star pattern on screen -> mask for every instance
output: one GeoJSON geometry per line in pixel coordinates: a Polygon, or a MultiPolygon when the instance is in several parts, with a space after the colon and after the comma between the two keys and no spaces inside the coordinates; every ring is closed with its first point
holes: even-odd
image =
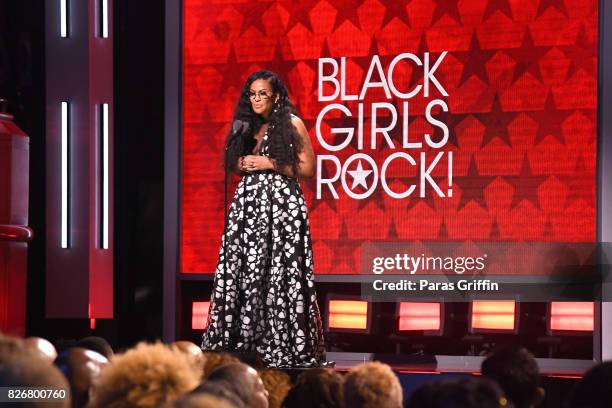
{"type": "MultiPolygon", "coordinates": [[[[221,169],[224,142],[238,95],[249,73],[261,69],[273,69],[282,77],[311,136],[315,154],[329,154],[316,139],[316,118],[325,104],[317,101],[317,73],[319,57],[347,58],[346,92],[357,93],[374,53],[385,67],[399,52],[430,53],[432,60],[449,51],[438,72],[450,96],[443,98],[449,106],[448,112],[434,111],[434,116],[448,125],[450,135],[444,150],[454,152],[452,197],[414,194],[399,201],[377,190],[364,200],[349,199],[338,183],[338,201],[326,190],[320,200],[316,198],[316,183],[311,180],[301,183],[308,203],[316,273],[359,273],[359,253],[363,243],[407,240],[440,241],[505,241],[528,240],[577,242],[594,240],[596,223],[595,192],[597,77],[597,0],[577,0],[569,7],[564,0],[406,0],[312,0],[224,1],[184,0],[183,105],[181,268],[182,272],[212,272],[216,263],[223,224],[223,173],[221,169]]],[[[428,131],[439,141],[441,134],[424,120],[425,97],[410,99],[409,137],[418,141],[428,131]]],[[[355,193],[363,192],[374,181],[367,161],[354,160],[346,173],[346,183],[355,193]]],[[[398,193],[420,182],[416,175],[393,167],[387,181],[390,189],[398,193]]],[[[422,70],[406,65],[396,68],[406,90],[424,82],[422,70]]],[[[357,115],[324,119],[324,128],[359,126],[357,115]]],[[[397,151],[379,142],[378,150],[372,154],[380,167],[385,156],[397,151]]],[[[359,153],[354,139],[345,151],[337,152],[342,164],[351,154],[359,153]]],[[[389,137],[401,148],[401,117],[389,137]]],[[[345,136],[328,134],[327,143],[340,144],[345,136]]],[[[363,122],[366,136],[371,122],[367,108],[363,122]]],[[[356,113],[358,101],[340,102],[356,113]]],[[[375,92],[362,103],[367,104],[379,97],[375,92]]],[[[402,101],[392,100],[399,112],[402,101]]],[[[434,181],[444,175],[435,173],[434,181]]]]}

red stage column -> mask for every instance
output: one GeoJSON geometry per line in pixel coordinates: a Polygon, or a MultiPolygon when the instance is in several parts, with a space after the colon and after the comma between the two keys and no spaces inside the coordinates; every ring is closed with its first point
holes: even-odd
{"type": "MultiPolygon", "coordinates": [[[[600,40],[602,45],[599,69],[600,75],[600,102],[601,109],[599,129],[599,150],[600,160],[598,164],[600,181],[599,200],[599,232],[598,241],[602,243],[604,249],[601,262],[603,273],[607,275],[612,261],[612,115],[612,72],[609,68],[612,63],[612,7],[605,3],[606,7],[602,7],[601,24],[601,35],[600,40]]],[[[595,334],[595,347],[601,352],[597,359],[603,361],[612,360],[612,300],[612,287],[608,278],[602,288],[602,296],[604,301],[600,303],[600,308],[596,308],[596,319],[595,334]],[[601,336],[597,335],[599,329],[601,336]]]]}
{"type": "Polygon", "coordinates": [[[51,318],[113,318],[113,57],[112,0],[87,0],[77,1],[59,0],[46,2],[46,76],[47,82],[46,105],[47,167],[46,192],[47,201],[46,218],[46,317],[51,318]]]}
{"type": "Polygon", "coordinates": [[[26,289],[27,265],[27,243],[32,237],[32,231],[27,227],[28,221],[29,148],[29,139],[25,133],[14,124],[12,116],[5,113],[0,113],[0,331],[21,336],[25,335],[26,289]]]}

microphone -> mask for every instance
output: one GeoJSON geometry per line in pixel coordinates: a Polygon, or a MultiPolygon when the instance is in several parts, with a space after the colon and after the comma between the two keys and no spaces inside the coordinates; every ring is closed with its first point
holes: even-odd
{"type": "Polygon", "coordinates": [[[228,139],[226,146],[226,150],[228,149],[231,142],[238,136],[247,132],[250,126],[249,122],[241,120],[235,120],[232,125],[232,133],[228,139]]]}
{"type": "Polygon", "coordinates": [[[249,127],[249,122],[241,120],[235,120],[232,126],[233,130],[233,134],[235,135],[239,133],[243,133],[247,131],[249,127]]]}

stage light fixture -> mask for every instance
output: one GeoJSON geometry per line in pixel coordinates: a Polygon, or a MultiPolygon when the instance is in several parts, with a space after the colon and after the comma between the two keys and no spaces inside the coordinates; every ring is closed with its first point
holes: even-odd
{"type": "Polygon", "coordinates": [[[102,176],[102,249],[109,249],[109,104],[105,102],[102,106],[102,176]]]}
{"type": "Polygon", "coordinates": [[[594,302],[551,302],[549,306],[548,315],[548,328],[549,334],[572,333],[578,334],[579,332],[586,333],[593,332],[594,328],[594,302]]]}
{"type": "Polygon", "coordinates": [[[102,24],[101,22],[102,28],[102,38],[108,38],[108,0],[101,0],[102,6],[102,24]]]}
{"type": "Polygon", "coordinates": [[[473,300],[470,305],[470,318],[469,329],[471,333],[480,332],[506,332],[513,333],[517,332],[518,326],[518,320],[517,316],[518,306],[515,300],[473,300]]]}
{"type": "Polygon", "coordinates": [[[204,330],[207,326],[208,316],[210,301],[197,301],[192,303],[192,330],[204,330]]]}
{"type": "Polygon", "coordinates": [[[368,301],[361,300],[328,299],[328,314],[327,325],[329,330],[342,331],[349,331],[366,332],[369,330],[370,320],[369,316],[370,312],[370,306],[368,301]]]}
{"type": "Polygon", "coordinates": [[[60,36],[65,39],[68,35],[68,0],[60,0],[60,36]]]}
{"type": "Polygon", "coordinates": [[[94,318],[92,318],[91,307],[91,303],[88,303],[88,316],[90,324],[90,330],[95,330],[96,326],[96,319],[94,318]]]}
{"type": "Polygon", "coordinates": [[[68,234],[69,224],[69,145],[70,141],[69,132],[69,103],[64,101],[65,102],[61,102],[61,248],[66,249],[69,247],[69,238],[68,234]]]}
{"type": "Polygon", "coordinates": [[[398,305],[398,331],[418,331],[429,332],[426,334],[441,334],[442,328],[442,307],[441,303],[435,302],[400,302],[398,305]]]}

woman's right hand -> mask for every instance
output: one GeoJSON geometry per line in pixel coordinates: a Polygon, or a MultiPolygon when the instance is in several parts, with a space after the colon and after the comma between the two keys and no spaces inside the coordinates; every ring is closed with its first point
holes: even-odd
{"type": "Polygon", "coordinates": [[[253,172],[265,170],[274,170],[275,168],[274,164],[271,159],[267,156],[257,155],[248,155],[243,157],[243,162],[242,164],[244,171],[251,173],[253,172]]]}

